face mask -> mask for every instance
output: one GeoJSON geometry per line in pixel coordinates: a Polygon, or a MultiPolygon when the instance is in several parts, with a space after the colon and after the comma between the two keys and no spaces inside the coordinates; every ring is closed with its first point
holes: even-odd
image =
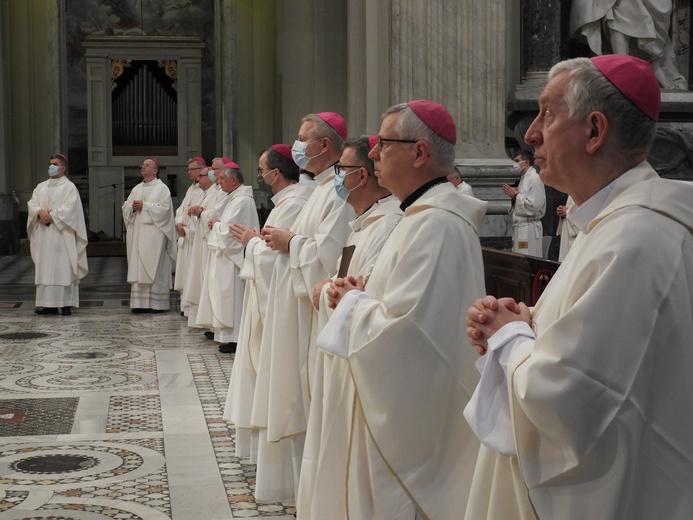
{"type": "Polygon", "coordinates": [[[292,148],[292,156],[294,161],[301,169],[305,169],[308,165],[311,160],[323,154],[322,150],[319,154],[313,156],[307,156],[306,154],[307,146],[317,140],[309,142],[305,142],[296,140],[292,148]]]}
{"type": "Polygon", "coordinates": [[[276,176],[273,182],[268,184],[265,180],[264,176],[260,174],[259,176],[258,174],[258,182],[259,188],[265,191],[266,192],[270,192],[271,194],[271,187],[272,187],[274,183],[276,183],[277,178],[276,176]]]}
{"type": "Polygon", "coordinates": [[[353,170],[342,175],[336,175],[334,179],[334,184],[335,190],[337,194],[342,200],[346,201],[350,193],[354,190],[360,186],[357,186],[351,190],[345,187],[343,183],[347,175],[359,171],[359,168],[353,170]]]}
{"type": "Polygon", "coordinates": [[[210,181],[213,183],[216,181],[215,171],[211,169],[209,169],[207,174],[210,181]]]}
{"type": "Polygon", "coordinates": [[[48,168],[48,174],[50,177],[54,177],[59,174],[59,167],[56,165],[51,164],[48,168]]]}
{"type": "Polygon", "coordinates": [[[513,171],[516,172],[520,172],[522,168],[520,164],[521,163],[515,162],[513,164],[513,171]]]}

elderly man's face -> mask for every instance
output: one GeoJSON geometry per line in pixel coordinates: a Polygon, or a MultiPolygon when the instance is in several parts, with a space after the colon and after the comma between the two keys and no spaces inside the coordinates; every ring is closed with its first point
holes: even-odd
{"type": "MultiPolygon", "coordinates": [[[[413,143],[385,141],[382,146],[377,145],[370,151],[369,156],[374,162],[376,175],[381,186],[390,190],[392,194],[401,200],[403,196],[408,195],[409,187],[406,182],[408,177],[407,173],[411,173],[412,165],[416,157],[416,152],[413,148],[413,143]]],[[[396,129],[400,114],[393,113],[388,115],[382,120],[379,136],[384,139],[410,139],[412,136],[401,136],[396,129]]]]}
{"type": "Polygon", "coordinates": [[[231,175],[227,170],[222,170],[219,174],[219,184],[225,193],[230,193],[234,191],[237,186],[237,182],[235,176],[231,175]]]}
{"type": "Polygon", "coordinates": [[[211,180],[209,179],[208,174],[209,168],[204,168],[201,172],[199,177],[198,180],[199,187],[206,191],[212,184],[211,180]]]}
{"type": "Polygon", "coordinates": [[[580,165],[586,153],[586,145],[590,135],[590,127],[587,121],[582,121],[569,118],[569,108],[564,98],[570,81],[569,73],[562,73],[550,80],[539,98],[540,112],[526,132],[525,142],[535,147],[535,164],[540,170],[540,177],[544,184],[551,186],[565,193],[572,194],[575,186],[581,182],[581,174],[580,165]]]}

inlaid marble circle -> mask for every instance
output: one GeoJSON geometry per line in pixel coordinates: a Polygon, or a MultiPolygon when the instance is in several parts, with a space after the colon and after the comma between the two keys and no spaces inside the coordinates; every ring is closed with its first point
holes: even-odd
{"type": "Polygon", "coordinates": [[[47,445],[18,444],[4,446],[0,451],[0,481],[4,486],[16,490],[30,490],[43,489],[57,491],[91,486],[102,487],[145,476],[158,470],[164,466],[164,457],[156,451],[136,444],[97,441],[92,443],[71,443],[47,445]],[[67,472],[53,465],[55,471],[50,471],[50,465],[41,465],[39,463],[62,458],[64,462],[69,457],[73,459],[73,469],[67,472]],[[75,462],[81,462],[86,466],[81,468],[75,462]],[[32,472],[33,466],[42,470],[32,472]]]}

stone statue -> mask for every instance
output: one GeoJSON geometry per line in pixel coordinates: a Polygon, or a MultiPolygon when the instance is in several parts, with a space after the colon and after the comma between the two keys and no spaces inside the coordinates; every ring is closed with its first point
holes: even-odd
{"type": "Polygon", "coordinates": [[[571,8],[570,23],[570,33],[572,37],[585,39],[591,50],[598,55],[611,53],[632,55],[645,59],[652,60],[653,69],[662,88],[687,90],[687,82],[677,69],[676,58],[670,32],[673,4],[673,0],[573,0],[571,8]]]}

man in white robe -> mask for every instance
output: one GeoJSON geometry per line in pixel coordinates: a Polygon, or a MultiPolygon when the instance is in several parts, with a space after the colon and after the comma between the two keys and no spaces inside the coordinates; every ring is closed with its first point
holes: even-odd
{"type": "Polygon", "coordinates": [[[523,149],[513,160],[520,175],[520,179],[517,187],[505,184],[501,187],[505,194],[512,199],[510,211],[512,218],[512,230],[513,252],[539,257],[543,257],[543,229],[541,219],[544,215],[546,206],[545,188],[533,166],[533,154],[523,149]]]}
{"type": "Polygon", "coordinates": [[[215,183],[216,179],[213,168],[205,168],[198,179],[198,183],[204,194],[199,204],[190,208],[188,212],[193,218],[195,225],[190,257],[190,266],[181,298],[181,306],[186,308],[188,319],[188,327],[195,328],[201,328],[197,323],[197,316],[209,249],[206,244],[210,232],[209,221],[213,218],[217,218],[222,214],[228,200],[225,193],[217,187],[215,183]]]}
{"type": "Polygon", "coordinates": [[[453,167],[453,170],[446,175],[447,180],[455,186],[458,192],[463,195],[472,196],[473,198],[473,190],[471,186],[463,180],[459,172],[456,167],[453,167]]]}
{"type": "Polygon", "coordinates": [[[141,167],[143,181],[134,187],[122,207],[122,211],[127,233],[126,240],[128,264],[127,280],[131,285],[130,306],[133,312],[167,311],[170,307],[170,291],[172,287],[172,267],[175,263],[176,253],[176,238],[173,207],[169,189],[158,177],[158,162],[152,158],[146,158],[141,167]]]}
{"type": "MultiPolygon", "coordinates": [[[[258,465],[255,486],[255,496],[257,500],[270,500],[275,496],[291,495],[294,489],[291,445],[285,442],[268,444],[265,437],[251,420],[253,398],[255,391],[262,336],[269,296],[269,288],[274,265],[279,252],[269,249],[258,230],[233,223],[230,229],[233,237],[245,246],[245,260],[239,276],[245,280],[242,323],[239,332],[238,348],[235,356],[223,417],[234,424],[236,432],[236,456],[250,458],[250,462],[258,465]],[[282,489],[291,490],[282,493],[282,489]]],[[[274,207],[267,218],[266,225],[277,227],[289,227],[312,194],[312,188],[306,188],[298,182],[299,170],[291,155],[291,146],[283,144],[275,144],[262,153],[258,161],[258,183],[267,191],[271,191],[274,207]]]]}
{"type": "Polygon", "coordinates": [[[204,192],[199,188],[198,181],[201,172],[206,166],[203,157],[196,157],[188,160],[187,172],[192,184],[187,190],[184,198],[175,213],[175,220],[177,235],[177,256],[174,283],[174,290],[178,291],[181,295],[181,314],[186,316],[186,309],[182,303],[182,295],[185,285],[185,277],[188,270],[195,225],[193,218],[188,212],[191,207],[199,204],[202,199],[204,192]]]}
{"type": "Polygon", "coordinates": [[[489,296],[474,302],[467,312],[468,338],[483,356],[478,360],[483,376],[465,414],[482,442],[466,519],[500,519],[681,520],[693,519],[693,416],[685,411],[693,409],[691,338],[693,334],[693,184],[660,179],[645,159],[655,137],[661,92],[648,62],[627,55],[572,59],[553,66],[547,85],[539,98],[540,112],[526,133],[525,141],[534,147],[543,182],[573,197],[575,205],[567,216],[581,229],[572,249],[531,312],[524,304],[489,296]]]}
{"type": "Polygon", "coordinates": [[[560,243],[558,260],[561,262],[565,259],[579,231],[577,227],[567,218],[566,219],[568,213],[574,204],[572,197],[568,196],[565,205],[559,205],[556,210],[560,220],[557,228],[556,235],[560,237],[560,243]]]}
{"type": "Polygon", "coordinates": [[[36,301],[36,314],[58,314],[60,308],[63,315],[71,315],[71,307],[79,307],[79,282],[88,272],[86,249],[87,238],[83,208],[77,188],[66,176],[67,168],[67,159],[63,154],[57,154],[50,158],[48,173],[51,178],[38,184],[28,202],[27,235],[29,239],[31,254],[35,267],[36,301]]]}
{"type": "Polygon", "coordinates": [[[221,189],[226,194],[227,202],[223,212],[220,216],[209,220],[208,224],[209,234],[207,240],[208,256],[200,298],[200,305],[196,320],[199,326],[213,329],[214,340],[220,343],[220,352],[225,353],[235,353],[242,314],[244,283],[238,276],[243,263],[244,246],[232,238],[229,228],[235,223],[251,228],[259,228],[259,220],[251,186],[246,186],[239,166],[234,162],[227,162],[218,173],[221,189]]]}
{"type": "MultiPolygon", "coordinates": [[[[344,470],[347,466],[348,444],[344,439],[351,426],[350,420],[355,390],[350,378],[348,362],[319,349],[312,349],[315,353],[314,370],[307,435],[301,470],[297,508],[302,518],[322,518],[344,516],[344,492],[347,484],[344,470]]],[[[350,138],[345,142],[339,162],[335,167],[341,171],[335,178],[336,191],[354,208],[357,218],[349,224],[352,230],[340,262],[342,276],[369,276],[381,249],[402,217],[400,202],[379,184],[369,152],[377,143],[377,136],[350,138]]],[[[316,285],[313,292],[313,301],[318,313],[317,326],[313,332],[317,335],[327,322],[333,310],[328,306],[327,290],[332,279],[328,279],[316,285]]]]}
{"type": "MultiPolygon", "coordinates": [[[[304,117],[295,143],[292,148],[292,156],[299,166],[316,174],[317,187],[289,230],[265,225],[263,234],[269,247],[279,252],[272,277],[269,302],[263,335],[258,371],[258,379],[253,406],[253,424],[266,428],[267,442],[287,442],[292,444],[294,481],[297,487],[309,407],[309,345],[315,310],[312,304],[312,289],[316,283],[335,274],[336,264],[349,234],[349,222],[354,216],[353,208],[338,197],[334,189],[334,171],[332,167],[339,159],[341,146],[347,134],[346,124],[341,116],[330,111],[304,117]]],[[[295,488],[289,496],[277,497],[277,500],[295,498],[295,488]]]]}
{"type": "MultiPolygon", "coordinates": [[[[340,446],[340,465],[315,478],[317,495],[324,485],[336,505],[335,514],[325,516],[330,506],[318,496],[313,512],[306,512],[306,518],[367,518],[372,520],[455,519],[465,507],[479,443],[464,420],[461,409],[467,402],[479,377],[472,367],[473,358],[461,348],[467,330],[460,315],[465,304],[484,292],[483,263],[477,228],[485,213],[486,203],[470,197],[461,197],[445,177],[455,158],[456,127],[448,111],[437,103],[421,100],[393,106],[384,113],[378,144],[370,153],[379,181],[400,200],[404,215],[383,247],[367,280],[364,276],[339,278],[328,289],[329,302],[337,307],[317,340],[317,346],[350,365],[344,376],[345,391],[334,393],[334,399],[346,399],[337,406],[349,415],[339,418],[340,431],[328,429],[322,436],[340,446]],[[327,475],[341,473],[342,489],[330,488],[327,475]]],[[[297,517],[304,518],[300,508],[297,517]]]]}

